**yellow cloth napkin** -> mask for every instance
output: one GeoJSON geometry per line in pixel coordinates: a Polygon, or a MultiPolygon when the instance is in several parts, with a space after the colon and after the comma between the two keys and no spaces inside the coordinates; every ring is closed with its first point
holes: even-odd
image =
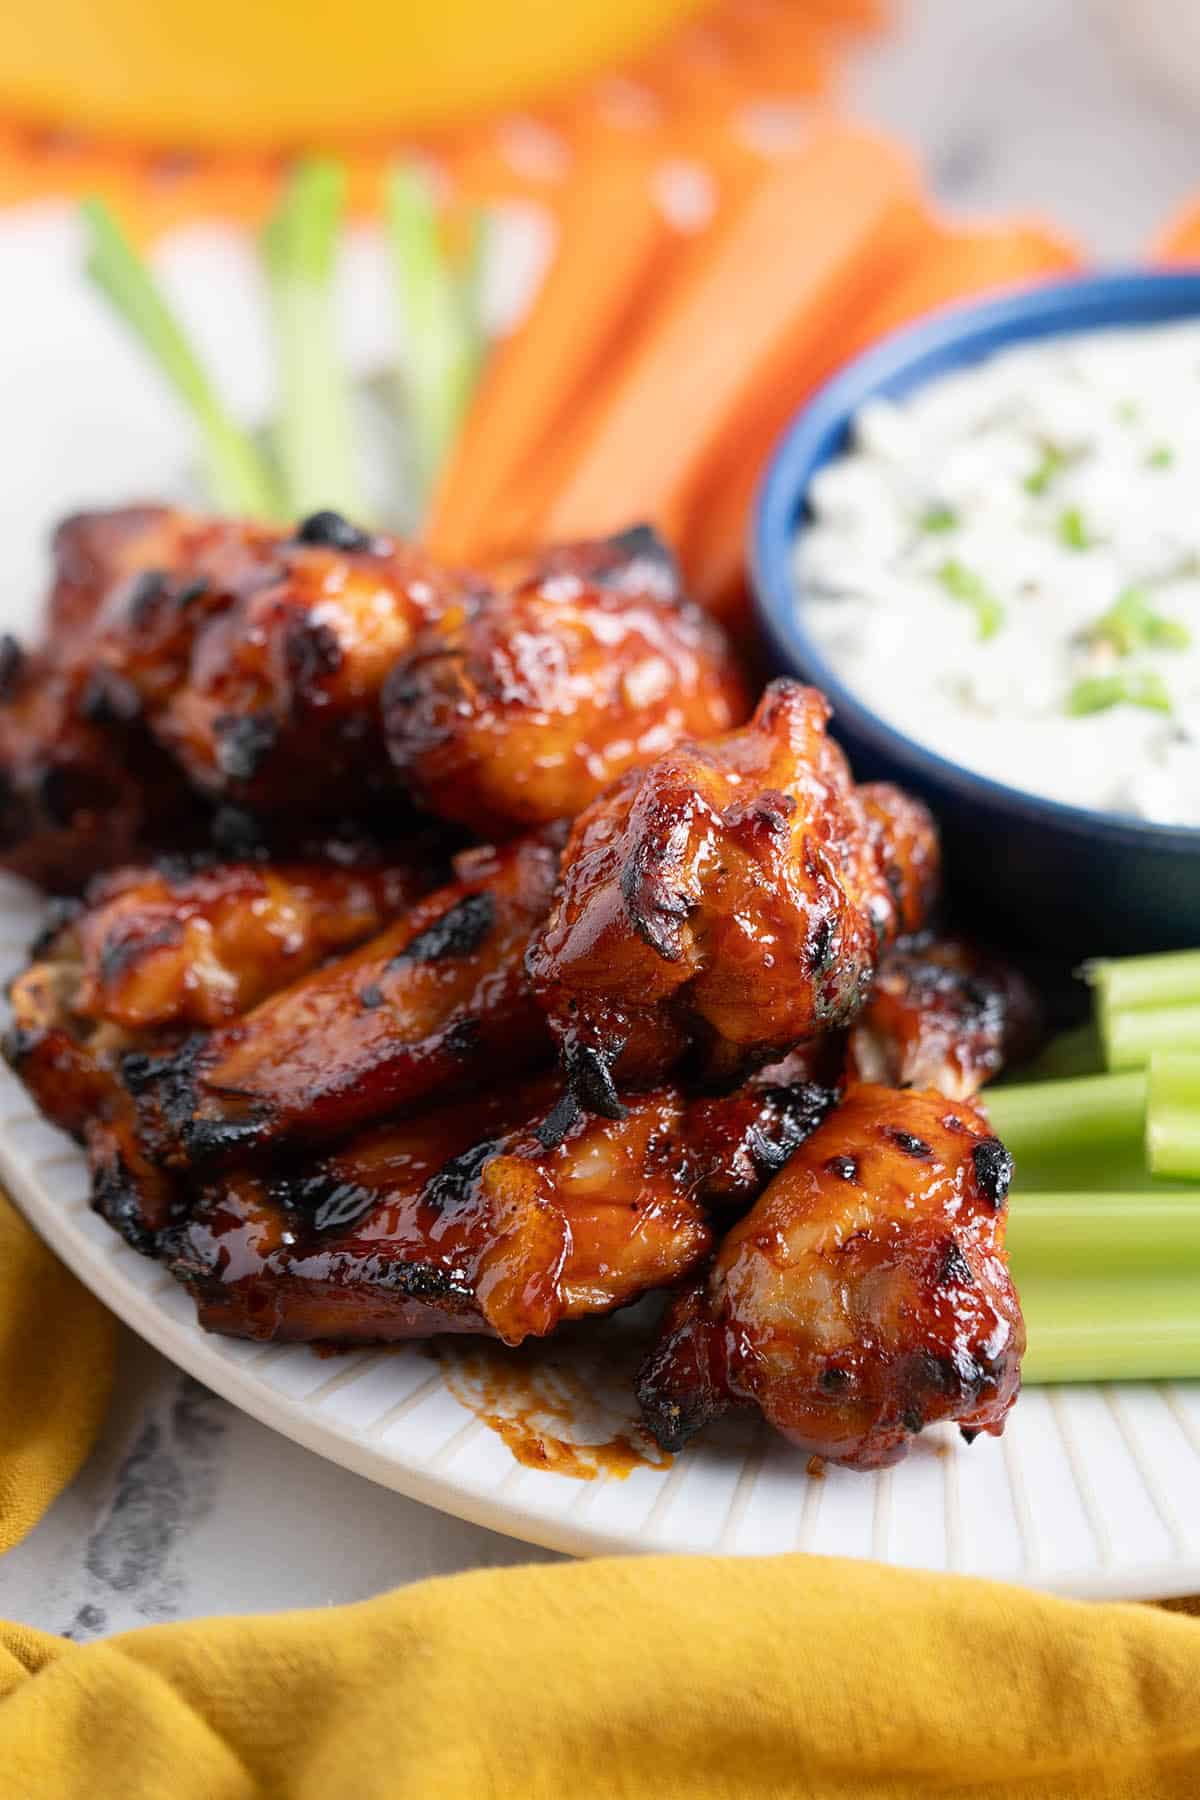
{"type": "MultiPolygon", "coordinates": [[[[1080,1605],[997,1585],[826,1559],[627,1559],[473,1574],[422,1584],[362,1606],[149,1628],[83,1647],[17,1625],[0,1626],[0,1794],[49,1800],[118,1795],[124,1800],[361,1800],[637,1797],[908,1796],[1200,1796],[1200,1622],[1143,1607],[1080,1605]]],[[[113,1321],[56,1262],[0,1197],[0,1547],[16,1541],[75,1472],[97,1431],[111,1375],[113,1321]]]]}
{"type": "Polygon", "coordinates": [[[1200,1795],[1200,1626],[1188,1619],[1138,1606],[1086,1606],[965,1579],[922,1575],[834,1559],[635,1558],[477,1573],[428,1582],[367,1604],[319,1612],[152,1627],[83,1648],[13,1628],[0,1655],[0,1788],[40,1800],[258,1800],[261,1795],[300,1800],[621,1800],[626,1797],[772,1800],[776,1796],[1034,1796],[1173,1800],[1200,1795]]]}
{"type": "Polygon", "coordinates": [[[7,1199],[0,1193],[0,1553],[22,1539],[80,1467],[99,1431],[111,1388],[117,1321],[86,1291],[25,1224],[7,1199]]]}

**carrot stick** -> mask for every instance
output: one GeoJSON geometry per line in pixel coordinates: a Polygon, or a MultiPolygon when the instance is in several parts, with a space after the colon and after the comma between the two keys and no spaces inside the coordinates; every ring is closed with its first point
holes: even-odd
{"type": "Polygon", "coordinates": [[[907,159],[873,136],[849,127],[825,127],[803,153],[773,166],[728,223],[689,281],[673,292],[615,381],[601,420],[540,524],[542,536],[568,538],[618,529],[635,517],[653,520],[670,537],[678,539],[701,480],[735,419],[787,371],[807,349],[813,355],[838,326],[848,290],[870,282],[884,242],[892,239],[885,260],[894,260],[896,236],[910,238],[920,230],[914,171],[907,159]]]}
{"type": "Polygon", "coordinates": [[[655,199],[646,151],[636,140],[609,155],[591,160],[580,175],[566,209],[558,252],[528,319],[494,351],[479,392],[434,500],[426,534],[434,553],[453,561],[468,560],[495,547],[492,520],[501,493],[519,484],[540,457],[554,458],[555,440],[575,399],[586,391],[610,347],[647,296],[673,235],[655,199]]]}
{"type": "Polygon", "coordinates": [[[1001,227],[966,228],[943,235],[939,243],[901,269],[892,283],[847,319],[845,332],[830,341],[825,362],[802,360],[738,437],[733,437],[709,491],[703,494],[683,544],[684,562],[695,597],[723,617],[738,616],[746,600],[746,544],[755,493],[773,446],[800,405],[823,379],[878,338],[940,306],[1035,279],[1066,273],[1080,265],[1078,251],[1064,239],[1036,224],[1001,227]]]}
{"type": "Polygon", "coordinates": [[[1173,216],[1152,245],[1150,255],[1153,262],[1171,264],[1189,264],[1200,262],[1200,202],[1193,200],[1173,216]]]}

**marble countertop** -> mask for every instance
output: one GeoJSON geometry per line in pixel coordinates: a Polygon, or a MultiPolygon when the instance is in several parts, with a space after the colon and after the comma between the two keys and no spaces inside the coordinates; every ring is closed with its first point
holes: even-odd
{"type": "MultiPolygon", "coordinates": [[[[115,1400],[100,1445],[83,1473],[27,1540],[0,1563],[0,1614],[84,1640],[148,1621],[354,1601],[426,1575],[547,1555],[399,1497],[326,1463],[236,1411],[127,1334],[122,1342],[115,1400]]],[[[1132,257],[1200,180],[1192,119],[1182,103],[1153,89],[1111,26],[1117,0],[1085,7],[1076,0],[992,0],[986,7],[955,0],[911,0],[892,39],[861,53],[850,75],[850,96],[860,112],[900,132],[922,155],[938,193],[956,207],[982,211],[1004,208],[1044,213],[1075,232],[1104,258],[1132,257]]]]}

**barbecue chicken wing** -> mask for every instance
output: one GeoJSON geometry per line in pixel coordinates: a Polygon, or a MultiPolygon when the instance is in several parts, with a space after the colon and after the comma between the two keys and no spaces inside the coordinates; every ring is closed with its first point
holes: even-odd
{"type": "MultiPolygon", "coordinates": [[[[172,757],[201,795],[270,814],[363,811],[374,791],[394,788],[383,749],[378,697],[386,674],[423,624],[470,597],[471,584],[437,569],[416,549],[386,537],[367,536],[334,514],[316,514],[290,535],[255,524],[206,519],[165,508],[142,507],[68,519],[55,536],[56,575],[48,607],[47,648],[32,660],[39,690],[51,670],[50,695],[34,706],[24,682],[0,706],[0,770],[23,803],[27,824],[38,825],[39,780],[63,761],[58,738],[80,736],[66,792],[39,797],[48,830],[61,814],[137,813],[140,789],[163,778],[150,741],[172,757]],[[140,749],[136,757],[121,751],[132,735],[140,749]]],[[[128,830],[109,863],[129,850],[128,830]]],[[[14,811],[7,835],[11,841],[21,817],[14,811]]]]}
{"type": "Polygon", "coordinates": [[[862,1085],[807,1140],[720,1246],[708,1275],[671,1304],[660,1341],[642,1369],[638,1389],[645,1420],[662,1447],[673,1450],[730,1405],[757,1405],[771,1424],[804,1450],[853,1467],[879,1467],[899,1459],[912,1435],[933,1421],[955,1420],[966,1435],[999,1431],[1018,1390],[1025,1329],[1004,1256],[1005,1205],[1012,1160],[976,1111],[940,1095],[862,1085]]]}
{"type": "Polygon", "coordinates": [[[148,1064],[137,1083],[147,1136],[173,1160],[192,1163],[298,1142],[317,1144],[403,1109],[472,1091],[502,1070],[507,1078],[552,1059],[553,1050],[524,973],[524,952],[551,901],[562,835],[551,831],[503,847],[466,851],[455,859],[456,880],[425,898],[377,937],[270,998],[237,1022],[190,1040],[176,1054],[148,1064]]]}
{"type": "MultiPolygon", "coordinates": [[[[619,1121],[585,1115],[552,1073],[371,1129],[319,1160],[264,1158],[201,1179],[187,1216],[161,1241],[175,1274],[189,1286],[205,1327],[243,1337],[368,1341],[474,1331],[517,1343],[527,1336],[544,1336],[562,1322],[602,1313],[695,1275],[712,1249],[707,1204],[751,1199],[831,1106],[835,1095],[810,1083],[750,1090],[705,1103],[703,1121],[681,1090],[671,1085],[637,1097],[619,1121]]],[[[135,1187],[124,1190],[121,1216],[152,1230],[162,1211],[152,1182],[143,1218],[135,1187]]]]}
{"type": "Polygon", "coordinates": [[[626,769],[656,757],[684,738],[712,736],[741,721],[749,710],[741,678],[722,629],[682,596],[672,559],[652,532],[642,528],[615,538],[549,551],[511,585],[457,609],[426,629],[388,680],[384,700],[388,744],[394,765],[419,805],[488,837],[574,816],[626,769]]]}
{"type": "Polygon", "coordinates": [[[935,1089],[952,1099],[968,1099],[1006,1066],[1032,1055],[1041,1029],[1040,1009],[1031,986],[1019,972],[961,939],[914,939],[898,944],[882,958],[869,1001],[856,1020],[849,1039],[849,1067],[859,1079],[893,1086],[935,1089]]]}
{"type": "Polygon", "coordinates": [[[168,864],[124,870],[93,882],[85,903],[61,904],[10,994],[13,1020],[4,1051],[50,1117],[77,1136],[101,1099],[109,1094],[121,1056],[178,1038],[190,1027],[209,1027],[234,1018],[334,954],[363,942],[409,906],[433,885],[433,870],[419,863],[352,869],[308,865],[168,864]]]}
{"type": "Polygon", "coordinates": [[[619,1106],[617,1083],[636,1087],[659,1079],[691,1049],[703,1077],[728,1084],[743,1070],[779,1058],[799,1043],[848,1023],[868,993],[880,949],[921,918],[932,897],[938,863],[935,827],[922,807],[886,788],[856,791],[841,751],[825,734],[830,708],[816,691],[782,679],[770,685],[749,726],[724,737],[682,746],[626,776],[582,813],[571,832],[555,903],[529,954],[530,975],[574,1088],[583,1103],[611,1114],[619,1106]]]}
{"type": "Polygon", "coordinates": [[[54,893],[76,892],[99,870],[148,855],[203,843],[208,818],[176,767],[148,734],[135,706],[122,711],[112,696],[98,688],[86,666],[65,666],[49,651],[28,656],[10,636],[0,638],[0,866],[54,893]]]}
{"type": "Polygon", "coordinates": [[[196,1298],[200,1321],[209,1329],[252,1338],[383,1341],[462,1331],[498,1337],[510,1345],[547,1334],[562,1322],[612,1311],[652,1289],[675,1284],[699,1267],[711,1246],[711,1230],[692,1194],[682,1138],[684,1101],[674,1089],[643,1095],[619,1123],[589,1118],[545,1079],[370,1131],[321,1161],[299,1163],[290,1171],[237,1169],[203,1187],[189,1218],[170,1237],[170,1266],[196,1298]]]}
{"type": "Polygon", "coordinates": [[[133,1092],[145,1068],[178,1049],[188,1027],[229,1019],[321,961],[371,935],[431,884],[431,870],[418,863],[365,869],[313,866],[209,865],[127,870],[94,883],[86,904],[61,904],[10,994],[13,1021],[2,1045],[6,1058],[34,1095],[46,1117],[86,1145],[96,1207],[137,1248],[149,1251],[180,1203],[176,1184],[142,1131],[133,1092]]]}

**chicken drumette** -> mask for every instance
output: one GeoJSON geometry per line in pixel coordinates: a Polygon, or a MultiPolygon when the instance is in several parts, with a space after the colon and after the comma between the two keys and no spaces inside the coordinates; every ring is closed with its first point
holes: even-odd
{"type": "Polygon", "coordinates": [[[697,1070],[707,1079],[727,1086],[740,1072],[787,1054],[796,1045],[847,1023],[866,999],[880,950],[902,932],[920,927],[933,897],[938,867],[936,830],[924,807],[889,787],[856,789],[841,751],[826,735],[829,706],[816,691],[782,679],[772,684],[748,726],[725,737],[684,745],[625,776],[576,820],[564,857],[561,881],[547,923],[530,948],[529,970],[575,1091],[586,1105],[612,1114],[619,1105],[618,1088],[654,1082],[692,1050],[697,1070]]]}
{"type": "Polygon", "coordinates": [[[954,1420],[968,1437],[982,1431],[998,1433],[1018,1390],[1025,1329],[1004,1256],[1005,1209],[1012,1159],[976,1111],[943,1095],[858,1086],[806,1141],[721,1245],[706,1277],[671,1304],[659,1343],[642,1369],[638,1389],[646,1423],[662,1446],[674,1450],[729,1406],[756,1405],[771,1424],[802,1449],[850,1466],[872,1468],[898,1460],[912,1435],[936,1420],[954,1420]]]}
{"type": "Polygon", "coordinates": [[[423,807],[487,836],[573,817],[625,769],[653,758],[684,738],[712,736],[741,721],[748,710],[745,690],[723,631],[683,597],[672,559],[652,532],[641,528],[612,539],[551,550],[493,593],[467,603],[425,630],[388,680],[384,701],[389,750],[401,780],[423,807]]]}
{"type": "Polygon", "coordinates": [[[849,1067],[860,1079],[894,1086],[935,1089],[953,1099],[969,1098],[1006,1066],[1032,1055],[1041,1029],[1041,1012],[1033,989],[1019,971],[961,939],[916,938],[896,945],[882,959],[868,1002],[856,1020],[849,1039],[849,1067]]]}

